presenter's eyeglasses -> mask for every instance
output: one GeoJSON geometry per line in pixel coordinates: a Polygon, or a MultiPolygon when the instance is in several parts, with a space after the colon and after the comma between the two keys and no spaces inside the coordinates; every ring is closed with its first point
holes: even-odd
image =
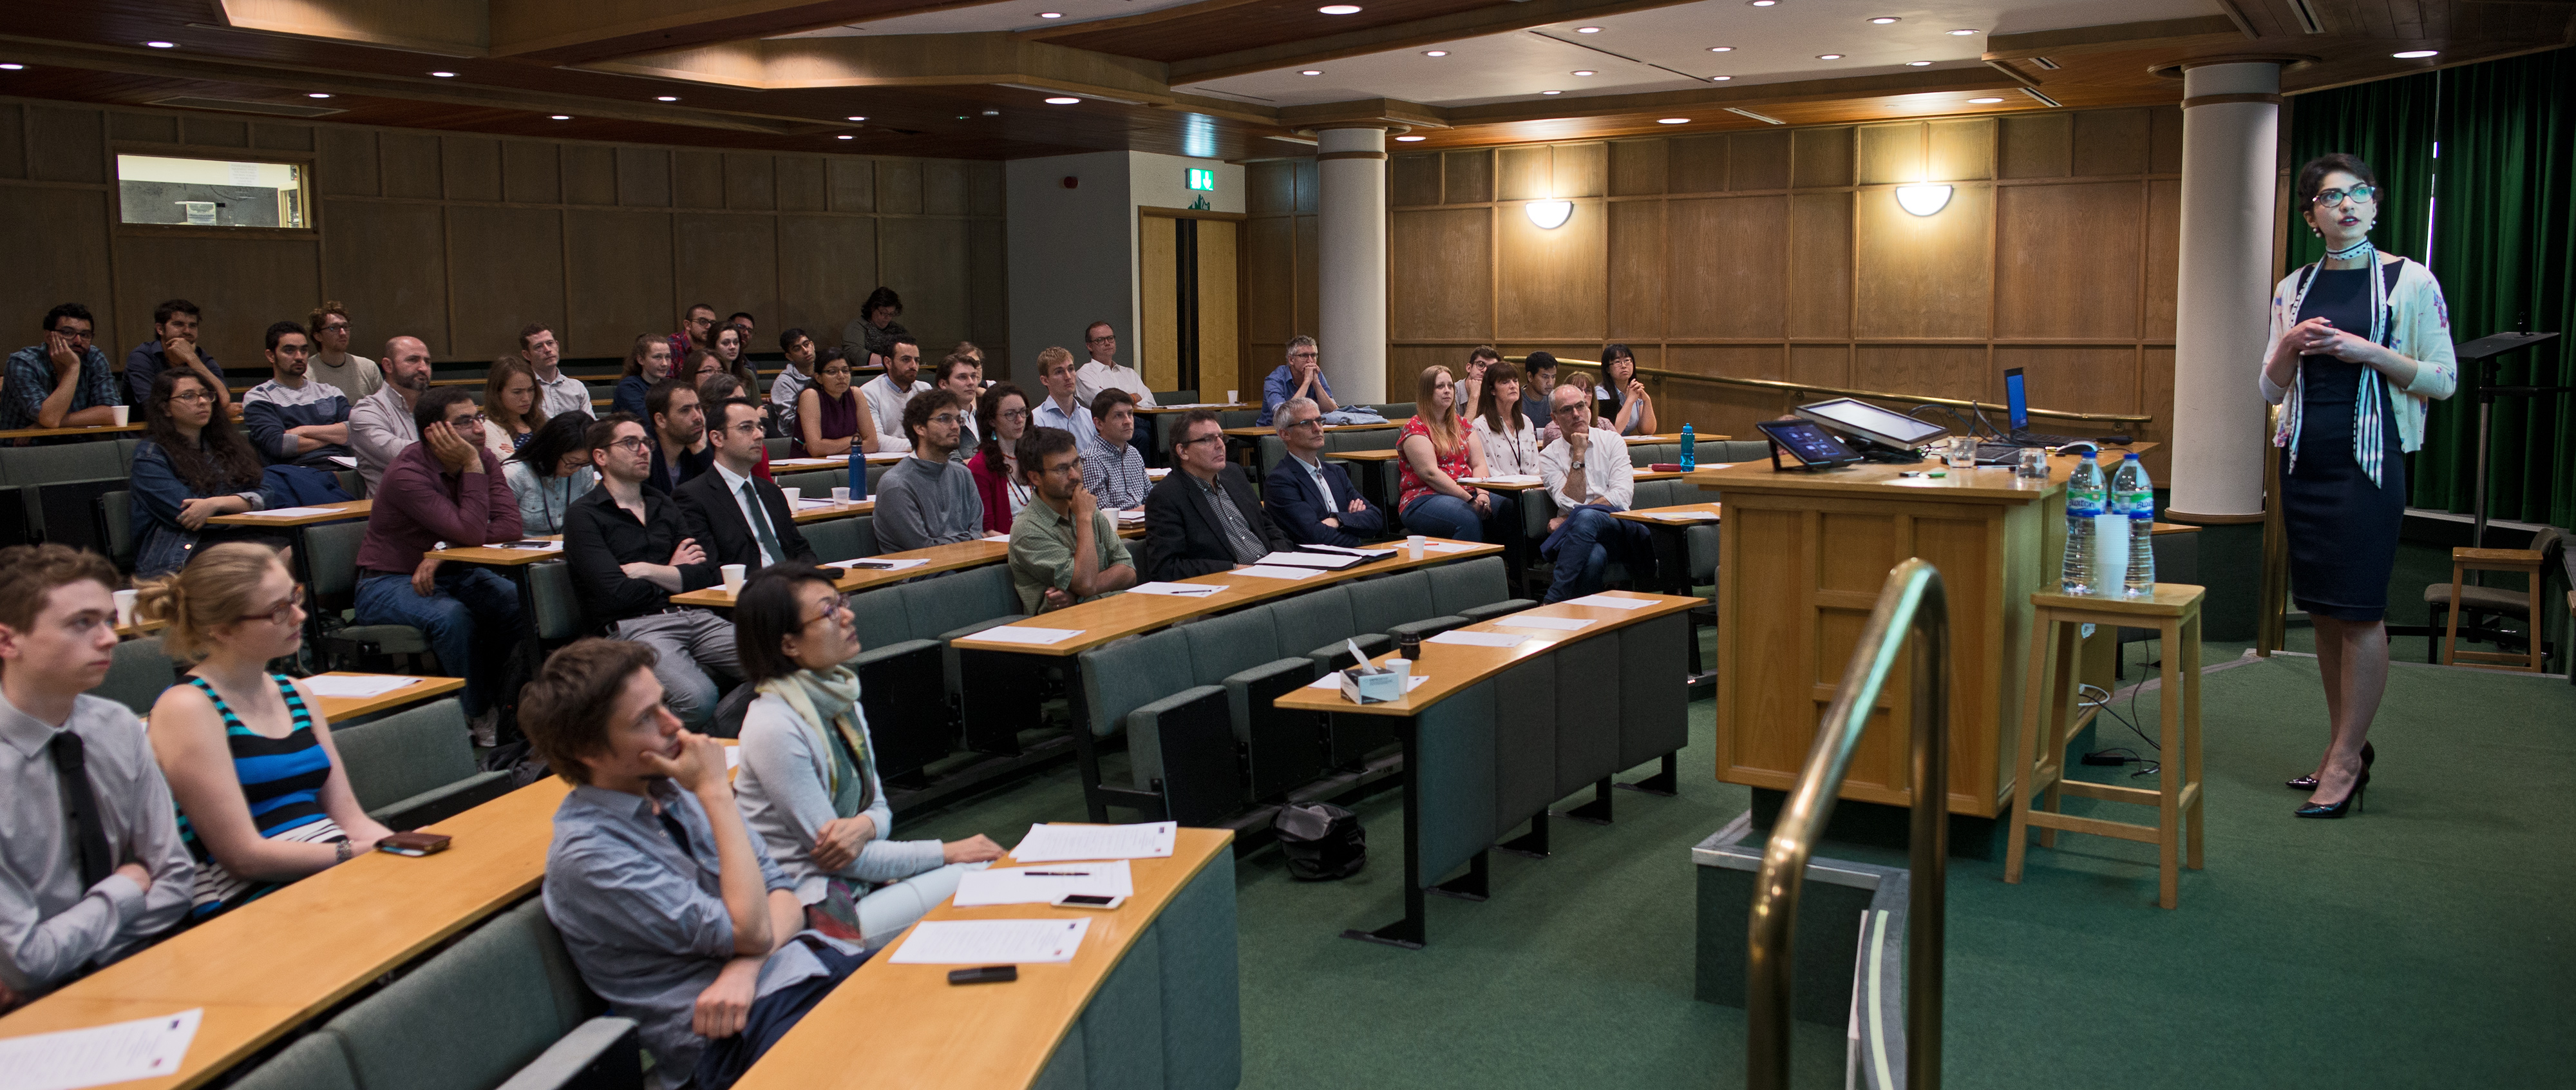
{"type": "Polygon", "coordinates": [[[2376,191],[2374,186],[2367,184],[2358,184],[2348,189],[2325,189],[2318,191],[2312,199],[2315,204],[2321,206],[2332,206],[2340,203],[2348,196],[2357,204],[2367,204],[2375,201],[2376,191]]]}

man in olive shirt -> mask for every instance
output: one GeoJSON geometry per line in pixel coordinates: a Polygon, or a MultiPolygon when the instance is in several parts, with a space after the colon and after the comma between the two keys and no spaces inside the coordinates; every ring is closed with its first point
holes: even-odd
{"type": "Polygon", "coordinates": [[[1072,435],[1056,428],[1030,428],[1019,441],[1017,455],[1022,466],[1030,467],[1036,501],[1025,506],[1014,521],[1008,549],[1008,566],[1025,609],[1034,615],[1121,591],[1137,584],[1137,570],[1125,543],[1117,534],[1114,519],[1082,485],[1081,464],[1072,435]]]}

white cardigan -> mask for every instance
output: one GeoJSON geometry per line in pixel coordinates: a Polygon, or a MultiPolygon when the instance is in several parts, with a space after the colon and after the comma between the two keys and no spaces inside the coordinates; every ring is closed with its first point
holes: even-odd
{"type": "MultiPolygon", "coordinates": [[[[2425,266],[2410,259],[2383,254],[2383,262],[2401,262],[2398,280],[2388,296],[2390,315],[2388,349],[2415,360],[2420,366],[2412,381],[2402,388],[2390,383],[2391,392],[2406,395],[2392,400],[2403,452],[2413,452],[2421,448],[2429,400],[2449,398],[2455,392],[2458,371],[2445,301],[2437,281],[2425,266]]],[[[2278,386],[2258,367],[2259,386],[2268,404],[2283,406],[2272,438],[2275,446],[2288,447],[2298,430],[2301,412],[2300,381],[2295,373],[2289,387],[2278,386]]],[[[2283,334],[2295,324],[2300,284],[2309,267],[2303,266],[2287,275],[2275,286],[2264,363],[2268,363],[2283,334]]]]}

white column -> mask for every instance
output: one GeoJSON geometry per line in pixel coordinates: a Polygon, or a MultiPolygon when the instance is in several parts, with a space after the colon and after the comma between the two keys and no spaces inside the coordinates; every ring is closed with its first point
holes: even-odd
{"type": "Polygon", "coordinates": [[[1386,400],[1387,280],[1386,132],[1383,128],[1328,129],[1319,133],[1319,307],[1321,364],[1338,402],[1345,405],[1382,403],[1386,400]]]}
{"type": "Polygon", "coordinates": [[[2241,516],[2261,513],[2266,411],[2256,382],[2268,327],[2276,191],[2280,66],[2272,62],[2232,62],[2191,67],[2185,71],[2185,116],[2171,462],[2171,511],[2188,516],[2241,516]]]}

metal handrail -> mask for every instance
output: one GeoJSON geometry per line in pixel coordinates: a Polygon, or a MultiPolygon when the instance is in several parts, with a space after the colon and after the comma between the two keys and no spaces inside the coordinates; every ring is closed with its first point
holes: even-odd
{"type": "MultiPolygon", "coordinates": [[[[2008,406],[1971,400],[1866,390],[1774,380],[1734,377],[1640,366],[1635,369],[1641,374],[1794,393],[1814,393],[1927,405],[2006,411],[2008,406]]],[[[2036,408],[2027,408],[2029,416],[2099,423],[2147,423],[2155,418],[2151,415],[2087,413],[2036,408]]],[[[1506,357],[1505,361],[1519,365],[1525,362],[1525,357],[1506,357]]]]}
{"type": "Polygon", "coordinates": [[[1949,645],[1946,598],[1939,570],[1920,558],[1909,558],[1892,569],[1821,725],[1809,757],[1771,832],[1759,874],[1749,923],[1747,1085],[1755,1090],[1786,1088],[1790,1072],[1792,952],[1798,902],[1809,857],[1832,811],[1854,749],[1865,730],[1898,651],[1913,634],[1911,781],[1912,814],[1908,935],[1906,1087],[1910,1090],[1938,1090],[1942,1010],[1946,837],[1949,645]]]}

